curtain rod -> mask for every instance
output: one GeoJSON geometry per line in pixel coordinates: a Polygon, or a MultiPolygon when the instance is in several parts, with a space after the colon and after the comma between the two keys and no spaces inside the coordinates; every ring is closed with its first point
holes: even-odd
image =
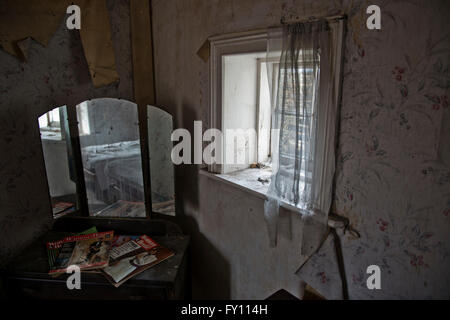
{"type": "MultiPolygon", "coordinates": [[[[299,23],[312,22],[322,20],[332,21],[343,20],[347,19],[347,15],[343,14],[344,15],[338,15],[326,17],[319,17],[311,16],[307,18],[298,20],[286,21],[284,17],[283,16],[280,20],[280,23],[283,25],[293,23],[299,23]]],[[[298,15],[296,18],[298,19],[298,15]]]]}

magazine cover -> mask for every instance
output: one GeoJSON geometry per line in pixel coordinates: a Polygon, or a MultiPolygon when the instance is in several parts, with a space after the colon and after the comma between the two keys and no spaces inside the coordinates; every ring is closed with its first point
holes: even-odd
{"type": "Polygon", "coordinates": [[[149,250],[159,245],[149,237],[145,235],[141,236],[119,236],[115,238],[111,248],[110,255],[110,259],[109,264],[112,265],[125,258],[129,257],[133,257],[139,254],[149,250]]]}
{"type": "Polygon", "coordinates": [[[135,240],[139,238],[141,236],[135,235],[114,235],[113,241],[111,247],[111,249],[118,247],[127,242],[131,240],[135,240]]]}
{"type": "Polygon", "coordinates": [[[67,237],[61,240],[47,243],[47,248],[50,250],[59,249],[59,253],[49,273],[50,274],[64,273],[69,265],[76,265],[80,267],[80,269],[88,269],[101,268],[107,266],[109,261],[109,255],[111,246],[113,239],[113,231],[107,231],[109,232],[104,232],[73,236],[67,237]]]}
{"type": "MultiPolygon", "coordinates": [[[[59,254],[62,244],[62,240],[59,241],[49,242],[48,241],[47,245],[48,263],[49,261],[50,270],[54,269],[54,265],[57,258],[59,254]]],[[[82,235],[95,233],[99,232],[95,226],[86,230],[74,235],[82,235]]]]}
{"type": "Polygon", "coordinates": [[[167,248],[160,245],[146,235],[143,235],[137,239],[129,241],[111,250],[111,256],[110,265],[101,270],[102,272],[111,283],[116,287],[118,287],[129,279],[151,267],[173,256],[174,252],[167,248]]]}

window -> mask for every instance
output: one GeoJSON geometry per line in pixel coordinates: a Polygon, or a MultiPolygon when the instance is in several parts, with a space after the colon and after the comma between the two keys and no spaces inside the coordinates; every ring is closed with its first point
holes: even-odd
{"type": "MultiPolygon", "coordinates": [[[[325,212],[329,202],[334,162],[335,131],[340,95],[340,82],[343,24],[339,19],[329,23],[322,30],[332,31],[324,33],[319,46],[296,47],[295,53],[283,51],[285,47],[281,45],[283,40],[281,28],[270,29],[219,36],[210,38],[211,58],[211,95],[210,128],[219,129],[222,134],[222,138],[220,163],[211,164],[207,170],[238,184],[264,192],[264,188],[254,185],[254,180],[269,186],[271,174],[265,174],[262,179],[263,171],[250,169],[272,166],[276,175],[273,187],[281,194],[279,199],[295,206],[299,203],[300,195],[308,190],[308,208],[319,208],[325,212]],[[286,55],[292,53],[302,58],[293,66],[281,58],[282,51],[286,55]],[[244,162],[228,162],[236,158],[244,159],[244,162]],[[228,135],[227,130],[234,130],[235,135],[228,135]],[[240,135],[236,130],[241,130],[240,135]]],[[[326,24],[319,22],[317,26],[326,24]]]]}
{"type": "MultiPolygon", "coordinates": [[[[253,35],[232,35],[228,38],[220,38],[212,41],[213,60],[212,65],[212,91],[211,120],[212,126],[221,130],[223,134],[222,164],[210,166],[210,171],[225,174],[248,168],[255,164],[259,167],[264,166],[270,166],[272,151],[272,132],[271,128],[272,114],[271,106],[275,103],[277,88],[277,82],[279,71],[279,57],[266,58],[266,33],[257,32],[253,35]],[[273,91],[269,89],[269,77],[273,91]],[[252,49],[260,49],[252,53],[252,49]]],[[[289,143],[282,147],[282,156],[288,158],[290,154],[289,150],[295,146],[297,136],[301,138],[302,132],[296,134],[294,112],[292,112],[292,118],[286,123],[285,132],[290,136],[289,143]]],[[[309,86],[308,90],[312,89],[312,71],[311,67],[311,76],[307,81],[309,86]]],[[[295,102],[291,101],[288,105],[295,109],[295,102]]],[[[290,71],[281,70],[282,75],[290,71]]],[[[312,113],[304,116],[310,117],[312,113]]],[[[293,94],[288,98],[292,99],[293,94]]]]}
{"type": "MultiPolygon", "coordinates": [[[[316,111],[314,108],[313,97],[315,96],[313,92],[317,89],[314,79],[319,75],[320,69],[314,70],[312,66],[308,66],[308,60],[304,69],[297,68],[299,74],[306,73],[305,85],[305,89],[302,82],[299,87],[301,96],[306,93],[306,113],[298,115],[295,109],[296,103],[294,100],[293,74],[293,70],[284,68],[280,70],[279,63],[274,63],[273,75],[274,97],[277,90],[276,85],[278,81],[278,75],[282,77],[286,76],[287,80],[285,85],[287,93],[285,104],[286,109],[284,113],[285,120],[283,124],[283,134],[287,137],[282,140],[288,143],[283,144],[279,150],[279,159],[280,163],[279,168],[281,175],[291,174],[291,172],[283,172],[283,168],[289,167],[293,160],[293,154],[295,154],[295,148],[297,144],[301,145],[304,143],[306,126],[305,123],[315,116],[316,111]],[[297,119],[300,124],[297,131],[296,126],[297,119]]],[[[302,167],[308,169],[299,173],[305,182],[312,178],[312,165],[305,165],[307,162],[313,162],[313,156],[304,154],[302,157],[302,167]]],[[[277,116],[280,116],[280,110],[275,110],[277,116]]],[[[281,95],[278,99],[282,99],[281,95]]]]}
{"type": "Polygon", "coordinates": [[[45,139],[62,140],[64,135],[61,132],[61,123],[60,119],[61,117],[60,113],[62,108],[58,107],[49,111],[38,118],[39,126],[42,138],[45,139]]]}

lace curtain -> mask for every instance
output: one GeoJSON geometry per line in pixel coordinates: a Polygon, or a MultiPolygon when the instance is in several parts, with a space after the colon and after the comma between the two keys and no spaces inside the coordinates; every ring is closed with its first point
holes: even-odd
{"type": "Polygon", "coordinates": [[[267,195],[268,199],[265,204],[265,214],[269,228],[269,234],[272,245],[276,244],[276,231],[279,208],[282,204],[305,216],[312,217],[326,226],[327,215],[331,204],[332,184],[334,172],[334,151],[335,147],[338,82],[337,77],[340,67],[336,61],[337,36],[336,27],[324,19],[319,21],[286,25],[281,29],[269,31],[268,40],[267,60],[274,63],[267,63],[269,83],[273,99],[272,104],[272,177],[267,195]]]}

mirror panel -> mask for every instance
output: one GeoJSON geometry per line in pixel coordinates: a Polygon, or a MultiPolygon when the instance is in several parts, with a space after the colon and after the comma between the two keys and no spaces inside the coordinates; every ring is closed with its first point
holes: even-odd
{"type": "Polygon", "coordinates": [[[171,136],[173,129],[173,119],[170,114],[154,106],[148,106],[148,133],[150,162],[150,166],[152,205],[152,211],[169,215],[175,215],[175,199],[174,176],[174,167],[171,158],[171,153],[173,145],[171,140],[171,136]]]}
{"type": "Polygon", "coordinates": [[[109,98],[102,98],[83,102],[76,106],[81,154],[89,211],[89,216],[114,217],[137,217],[142,218],[146,217],[140,141],[139,135],[138,114],[137,105],[129,101],[109,98]]]}
{"type": "Polygon", "coordinates": [[[76,183],[77,181],[73,158],[71,142],[68,132],[67,110],[66,106],[62,106],[53,109],[42,115],[38,119],[42,147],[52,209],[54,219],[78,209],[78,199],[76,191],[76,183]]]}

